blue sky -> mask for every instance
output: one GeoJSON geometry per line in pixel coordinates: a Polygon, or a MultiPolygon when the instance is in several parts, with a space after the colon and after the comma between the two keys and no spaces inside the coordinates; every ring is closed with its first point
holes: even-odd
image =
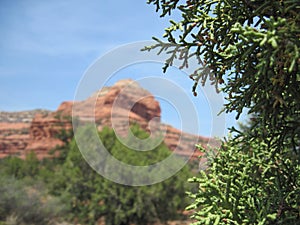
{"type": "MultiPolygon", "coordinates": [[[[130,43],[148,40],[153,36],[161,37],[168,22],[169,18],[159,18],[154,6],[146,4],[146,0],[130,0],[114,1],[94,0],[84,1],[74,0],[70,1],[62,0],[43,1],[29,0],[2,0],[0,4],[0,25],[1,29],[0,50],[0,111],[14,111],[41,108],[55,110],[62,101],[73,99],[79,82],[83,75],[95,60],[117,47],[130,43]]],[[[132,65],[115,72],[115,76],[108,84],[115,80],[127,77],[134,79],[153,74],[175,80],[186,90],[200,114],[200,119],[201,128],[199,133],[211,137],[210,122],[212,116],[206,99],[202,97],[193,98],[191,94],[192,81],[179,71],[172,69],[167,74],[163,76],[160,63],[151,63],[144,66],[132,65]]],[[[180,127],[176,110],[169,103],[161,100],[163,114],[162,116],[163,121],[180,127]]],[[[227,127],[235,123],[232,116],[226,117],[227,127]]],[[[189,123],[193,124],[192,118],[189,123]]]]}
{"type": "Polygon", "coordinates": [[[111,1],[66,1],[62,0],[46,1],[40,1],[30,0],[20,1],[1,0],[0,15],[1,36],[0,47],[0,77],[1,81],[0,98],[0,110],[20,110],[37,107],[55,109],[62,100],[73,98],[75,88],[78,81],[88,66],[97,58],[114,47],[131,42],[150,39],[154,35],[161,35],[165,23],[155,14],[154,9],[143,1],[138,0],[132,1],[111,1]]]}

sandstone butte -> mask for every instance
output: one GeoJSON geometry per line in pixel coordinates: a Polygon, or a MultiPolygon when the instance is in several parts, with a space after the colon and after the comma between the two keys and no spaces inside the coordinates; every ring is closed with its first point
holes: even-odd
{"type": "Polygon", "coordinates": [[[25,113],[0,113],[0,158],[15,154],[23,159],[29,152],[34,151],[39,159],[52,156],[48,153],[57,146],[61,146],[65,143],[57,136],[64,130],[68,130],[72,129],[72,113],[81,121],[96,121],[98,130],[100,130],[105,126],[113,127],[119,136],[126,136],[128,129],[128,124],[137,123],[144,129],[150,132],[159,129],[164,132],[164,143],[172,150],[176,150],[176,154],[185,157],[192,155],[192,159],[202,154],[194,148],[196,144],[202,144],[205,148],[209,141],[211,146],[217,143],[212,139],[183,132],[169,125],[161,124],[161,111],[159,103],[150,92],[140,87],[139,84],[131,80],[121,80],[112,86],[103,88],[85,100],[77,102],[68,101],[61,104],[56,111],[52,112],[48,111],[36,112],[22,119],[19,117],[25,113]]]}

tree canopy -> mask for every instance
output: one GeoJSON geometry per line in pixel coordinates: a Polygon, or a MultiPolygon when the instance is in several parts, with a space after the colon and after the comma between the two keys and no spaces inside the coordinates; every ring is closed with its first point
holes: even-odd
{"type": "Polygon", "coordinates": [[[161,17],[172,16],[175,10],[180,13],[179,21],[170,20],[170,26],[165,29],[164,40],[154,37],[156,44],[143,48],[148,51],[158,49],[159,53],[164,52],[169,55],[163,69],[165,70],[177,60],[182,60],[182,68],[189,66],[188,61],[194,57],[198,59],[198,66],[190,76],[195,82],[192,91],[196,94],[198,84],[206,85],[208,78],[218,91],[223,91],[226,95],[225,112],[237,112],[237,120],[243,111],[247,110],[252,118],[249,129],[230,128],[237,134],[224,143],[215,159],[206,173],[201,173],[199,178],[192,179],[200,185],[198,193],[191,193],[191,197],[195,198],[195,203],[190,208],[199,210],[193,216],[198,220],[197,224],[298,224],[300,219],[300,167],[300,75],[299,71],[300,21],[300,2],[296,0],[281,1],[233,0],[149,0],[148,3],[156,6],[156,10],[161,13],[161,17]]]}
{"type": "MultiPolygon", "coordinates": [[[[187,166],[176,176],[161,183],[148,186],[134,187],[118,184],[104,178],[91,169],[91,168],[83,158],[74,139],[70,144],[70,149],[62,169],[61,179],[67,179],[63,183],[68,185],[65,188],[73,201],[71,210],[74,217],[85,224],[93,224],[102,217],[105,218],[106,224],[118,225],[121,224],[138,224],[153,223],[159,221],[166,221],[170,219],[175,219],[181,216],[178,212],[183,210],[188,201],[185,195],[185,189],[188,187],[186,181],[191,174],[187,166]]],[[[154,162],[162,160],[171,153],[164,143],[162,143],[154,149],[143,154],[133,150],[123,144],[116,136],[113,130],[106,127],[99,133],[99,137],[103,142],[107,150],[117,159],[123,162],[133,165],[148,165],[154,162]]],[[[149,134],[137,125],[130,127],[135,137],[146,138],[149,134]]],[[[104,160],[102,166],[109,166],[108,162],[104,160]]],[[[88,133],[90,128],[88,127],[82,131],[88,133]]],[[[83,132],[82,135],[87,136],[83,132]]]]}
{"type": "MultiPolygon", "coordinates": [[[[50,158],[38,161],[34,152],[29,153],[25,160],[14,157],[0,158],[0,224],[26,224],[44,225],[56,224],[61,221],[69,222],[76,224],[93,225],[98,223],[111,225],[142,224],[150,224],[185,218],[182,213],[186,205],[191,202],[185,192],[195,186],[187,183],[187,179],[192,176],[189,165],[185,166],[177,175],[163,182],[147,186],[129,186],[118,184],[106,179],[93,170],[83,157],[74,138],[64,146],[58,147],[59,158],[50,158]],[[17,221],[13,223],[8,221],[17,221]]],[[[132,149],[119,140],[111,128],[105,127],[98,134],[106,149],[119,161],[133,165],[148,165],[164,159],[172,153],[163,142],[150,151],[139,152],[132,149]]],[[[144,139],[150,135],[138,126],[134,125],[130,128],[135,136],[144,139]]],[[[82,127],[82,135],[88,138],[91,131],[90,126],[82,127]]],[[[105,168],[109,167],[108,159],[104,158],[97,161],[105,168]]],[[[149,172],[144,178],[154,175],[149,172]]],[[[135,141],[128,138],[128,143],[135,141]]],[[[60,134],[65,136],[64,131],[60,134]]],[[[118,174],[118,171],[111,171],[118,174]]],[[[93,146],[85,146],[88,148],[93,146]]]]}
{"type": "Polygon", "coordinates": [[[300,94],[299,90],[300,82],[299,65],[300,26],[300,16],[299,12],[300,4],[298,0],[281,1],[231,0],[222,0],[218,1],[212,0],[195,1],[191,0],[186,1],[172,0],[150,0],[147,2],[156,5],[156,10],[161,12],[161,16],[171,15],[173,10],[179,10],[181,14],[181,21],[171,21],[170,27],[166,28],[164,36],[166,41],[154,38],[157,42],[155,46],[146,47],[145,51],[158,48],[171,56],[166,61],[165,69],[170,66],[176,58],[182,61],[182,67],[188,66],[188,60],[192,57],[197,57],[199,61],[199,68],[195,68],[195,72],[190,76],[195,82],[193,90],[196,94],[198,82],[204,84],[209,78],[214,85],[218,86],[228,95],[224,111],[229,112],[236,111],[238,119],[243,110],[248,109],[250,113],[259,115],[256,119],[260,126],[273,131],[263,133],[265,137],[270,139],[270,144],[277,147],[289,146],[299,153],[300,117],[300,94]]]}

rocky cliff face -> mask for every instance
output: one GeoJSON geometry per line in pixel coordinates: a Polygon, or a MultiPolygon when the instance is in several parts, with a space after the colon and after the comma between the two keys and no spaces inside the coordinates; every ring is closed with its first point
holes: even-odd
{"type": "MultiPolygon", "coordinates": [[[[102,89],[84,101],[74,103],[73,115],[87,121],[95,120],[100,130],[104,126],[112,126],[114,125],[122,127],[126,123],[138,122],[144,129],[147,129],[148,123],[153,119],[160,120],[161,111],[160,106],[151,93],[140,87],[137,83],[130,80],[121,80],[111,87],[102,89]]],[[[59,107],[59,111],[64,115],[70,115],[72,103],[65,102],[59,107]]]]}
{"type": "MultiPolygon", "coordinates": [[[[158,127],[165,132],[164,142],[173,150],[177,148],[176,152],[183,156],[189,155],[191,150],[195,149],[195,144],[200,143],[207,143],[209,139],[185,133],[168,125],[162,124],[160,122],[161,111],[159,103],[155,99],[152,94],[140,87],[137,83],[130,80],[121,80],[111,87],[106,87],[94,94],[86,100],[78,102],[63,102],[55,112],[38,111],[32,117],[26,117],[26,121],[6,120],[12,116],[5,113],[6,117],[0,115],[0,157],[11,155],[18,155],[23,158],[27,152],[34,150],[39,158],[49,157],[48,151],[65,143],[58,137],[63,130],[68,130],[72,129],[71,119],[72,115],[77,117],[81,121],[91,121],[95,120],[99,131],[105,126],[113,127],[119,135],[125,136],[128,132],[129,124],[137,123],[144,129],[149,131],[154,127],[158,127]]],[[[194,156],[199,154],[197,151],[194,156]]]]}
{"type": "Polygon", "coordinates": [[[14,122],[16,123],[10,122],[11,123],[5,122],[1,122],[0,125],[0,158],[1,158],[8,155],[13,155],[17,154],[22,151],[26,148],[29,142],[29,133],[30,123],[14,122]]]}

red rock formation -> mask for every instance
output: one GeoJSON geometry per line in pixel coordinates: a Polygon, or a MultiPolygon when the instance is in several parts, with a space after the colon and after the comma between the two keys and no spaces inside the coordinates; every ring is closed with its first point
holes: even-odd
{"type": "Polygon", "coordinates": [[[56,148],[57,146],[61,146],[65,143],[58,137],[63,130],[67,130],[72,129],[72,125],[70,119],[65,118],[60,115],[59,111],[55,112],[47,115],[37,114],[31,123],[29,135],[30,138],[27,146],[25,149],[25,154],[31,151],[35,151],[38,157],[38,158],[42,158],[48,155],[49,150],[56,148]]]}
{"type": "Polygon", "coordinates": [[[30,124],[28,123],[13,123],[4,122],[0,123],[0,158],[9,155],[20,155],[20,152],[26,148],[29,142],[29,132],[30,124]]]}
{"type": "MultiPolygon", "coordinates": [[[[99,131],[105,126],[109,126],[114,128],[118,135],[126,135],[130,124],[137,123],[146,130],[153,131],[153,128],[159,128],[165,132],[164,140],[167,145],[178,154],[185,156],[190,156],[191,152],[195,149],[195,144],[200,143],[207,143],[209,139],[185,133],[168,125],[164,125],[160,123],[161,110],[158,101],[156,101],[152,94],[147,91],[131,80],[124,80],[117,82],[113,87],[106,87],[94,94],[86,100],[78,102],[64,102],[58,107],[57,111],[46,114],[36,114],[31,123],[10,125],[0,124],[0,157],[12,154],[18,154],[22,156],[33,149],[39,158],[47,157],[49,151],[57,146],[61,146],[65,143],[57,137],[63,129],[66,130],[72,129],[71,119],[72,115],[79,118],[80,121],[96,121],[99,131]],[[10,132],[10,126],[15,126],[14,130],[10,132]],[[23,128],[23,133],[20,132],[23,128]]],[[[200,155],[196,150],[194,156],[200,155]]]]}

